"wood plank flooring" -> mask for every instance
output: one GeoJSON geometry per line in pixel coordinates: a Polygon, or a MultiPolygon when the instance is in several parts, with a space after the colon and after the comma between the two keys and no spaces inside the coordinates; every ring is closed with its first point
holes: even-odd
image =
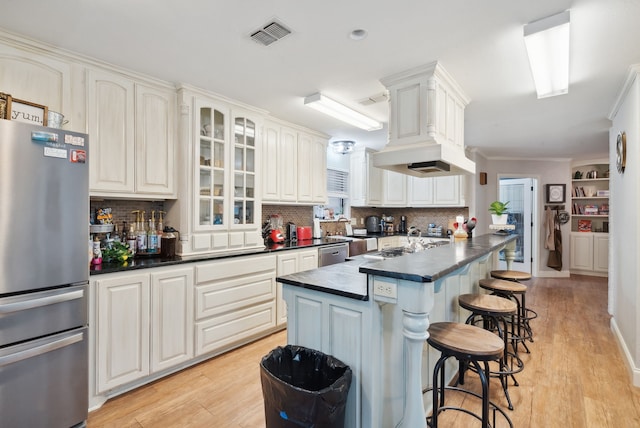
{"type": "MultiPolygon", "coordinates": [[[[526,365],[524,371],[516,376],[520,386],[508,385],[515,409],[507,412],[516,427],[570,428],[574,427],[623,428],[640,427],[640,390],[632,386],[619,349],[610,329],[607,311],[607,278],[572,276],[567,279],[536,278],[528,282],[527,305],[538,312],[539,317],[532,322],[535,343],[528,343],[531,354],[520,353],[526,365]]],[[[275,347],[286,343],[286,334],[281,332],[110,400],[101,408],[89,414],[88,428],[109,427],[196,427],[261,428],[265,426],[259,371],[259,360],[275,347]]],[[[441,427],[465,428],[479,426],[478,422],[457,412],[445,412],[441,419],[441,427]]],[[[491,382],[491,399],[506,410],[506,399],[496,379],[491,382]]],[[[469,374],[465,387],[478,387],[477,376],[469,374]]],[[[472,408],[479,404],[465,398],[465,406],[472,408]]],[[[497,427],[508,426],[498,419],[497,427]]]]}

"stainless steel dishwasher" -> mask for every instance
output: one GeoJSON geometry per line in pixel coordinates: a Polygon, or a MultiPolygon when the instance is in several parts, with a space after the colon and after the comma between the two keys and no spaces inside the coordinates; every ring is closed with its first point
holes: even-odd
{"type": "Polygon", "coordinates": [[[330,265],[332,264],[345,262],[348,256],[348,243],[347,242],[329,246],[320,247],[319,252],[319,267],[330,265]]]}

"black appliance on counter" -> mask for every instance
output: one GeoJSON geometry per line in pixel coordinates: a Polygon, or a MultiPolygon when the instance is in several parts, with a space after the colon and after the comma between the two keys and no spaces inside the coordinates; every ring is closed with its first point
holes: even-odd
{"type": "Polygon", "coordinates": [[[377,216],[367,216],[365,222],[365,226],[368,233],[379,233],[382,231],[381,226],[381,217],[377,216]]]}
{"type": "Polygon", "coordinates": [[[288,242],[297,242],[297,227],[293,222],[289,222],[286,224],[285,233],[285,237],[288,242]]]}
{"type": "Polygon", "coordinates": [[[404,215],[403,214],[400,218],[400,224],[399,222],[398,232],[401,233],[407,233],[407,217],[404,215]]]}

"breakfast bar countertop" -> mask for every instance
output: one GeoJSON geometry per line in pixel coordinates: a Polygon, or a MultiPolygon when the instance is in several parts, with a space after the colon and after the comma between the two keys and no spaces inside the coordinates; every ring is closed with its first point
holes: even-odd
{"type": "Polygon", "coordinates": [[[286,284],[324,292],[358,300],[369,300],[368,285],[368,274],[423,283],[433,282],[478,259],[496,250],[518,237],[514,235],[502,235],[488,234],[406,255],[385,260],[378,261],[367,259],[363,256],[358,256],[351,258],[347,262],[279,277],[276,281],[286,284]]]}

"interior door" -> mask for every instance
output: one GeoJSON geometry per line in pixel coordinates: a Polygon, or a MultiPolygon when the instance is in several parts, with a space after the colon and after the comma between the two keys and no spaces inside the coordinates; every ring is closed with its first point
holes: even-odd
{"type": "MultiPolygon", "coordinates": [[[[533,221],[534,179],[530,178],[500,178],[499,195],[499,201],[509,202],[509,215],[508,224],[515,224],[515,229],[514,233],[518,235],[516,243],[516,256],[511,269],[532,273],[532,237],[533,221]]],[[[500,269],[506,269],[506,262],[504,256],[504,252],[500,252],[500,269]]]]}

